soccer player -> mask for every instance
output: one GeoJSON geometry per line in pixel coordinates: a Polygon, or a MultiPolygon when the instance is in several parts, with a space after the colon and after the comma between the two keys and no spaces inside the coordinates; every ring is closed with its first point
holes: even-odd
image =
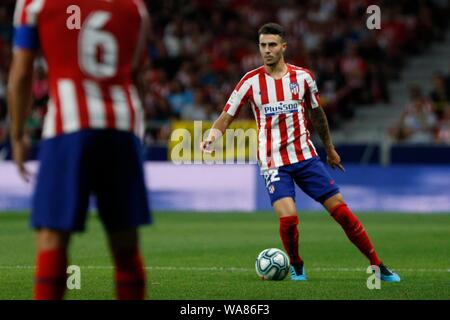
{"type": "Polygon", "coordinates": [[[207,139],[202,142],[201,148],[206,152],[212,152],[212,143],[222,135],[245,104],[249,102],[255,116],[258,128],[258,160],[272,205],[279,219],[281,241],[290,258],[291,268],[291,279],[301,281],[307,279],[303,262],[298,249],[299,234],[298,227],[299,220],[296,212],[294,183],[308,195],[323,205],[330,214],[341,226],[352,243],[367,257],[371,264],[379,267],[381,280],[393,282],[401,281],[399,276],[384,265],[378,256],[363,226],[347,205],[335,182],[329,174],[318,156],[307,128],[305,113],[309,116],[326,149],[328,164],[333,168],[344,170],[341,160],[333,145],[325,113],[320,106],[319,94],[314,77],[309,70],[286,63],[284,59],[284,53],[287,48],[284,29],[279,25],[274,23],[268,23],[259,28],[259,49],[264,65],[247,73],[236,86],[222,113],[214,123],[207,139]]]}
{"type": "Polygon", "coordinates": [[[43,128],[43,140],[40,150],[40,166],[32,202],[31,224],[37,231],[37,255],[33,299],[63,299],[66,285],[66,270],[68,263],[68,244],[72,233],[84,230],[90,193],[95,194],[100,218],[106,231],[115,267],[116,294],[118,299],[145,299],[146,282],[143,261],[140,253],[137,226],[152,222],[147,199],[139,139],[143,132],[143,113],[138,91],[139,69],[143,60],[149,25],[149,15],[142,0],[18,0],[15,12],[14,51],[8,86],[8,101],[11,118],[11,136],[14,160],[22,177],[28,181],[30,177],[24,164],[26,153],[24,138],[24,122],[31,103],[31,87],[34,61],[37,53],[40,49],[48,64],[50,98],[43,128]]]}

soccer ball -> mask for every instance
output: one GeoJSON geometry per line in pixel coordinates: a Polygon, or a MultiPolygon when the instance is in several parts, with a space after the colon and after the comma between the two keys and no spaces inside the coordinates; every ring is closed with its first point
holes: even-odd
{"type": "Polygon", "coordinates": [[[285,278],[289,271],[290,264],[288,256],[281,250],[276,248],[270,248],[264,250],[260,252],[256,259],[255,267],[257,275],[264,280],[282,280],[285,278]]]}

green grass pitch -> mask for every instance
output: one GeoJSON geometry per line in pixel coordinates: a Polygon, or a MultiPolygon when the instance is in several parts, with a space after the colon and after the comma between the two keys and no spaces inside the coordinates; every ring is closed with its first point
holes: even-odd
{"type": "MultiPolygon", "coordinates": [[[[141,229],[141,244],[147,269],[148,287],[148,297],[155,300],[190,299],[208,300],[213,299],[436,299],[450,299],[450,214],[434,215],[364,213],[358,214],[384,262],[398,272],[402,278],[402,283],[382,283],[379,290],[370,290],[366,287],[368,262],[348,240],[339,226],[324,212],[300,213],[300,250],[304,260],[309,280],[301,283],[290,281],[288,277],[282,281],[262,281],[256,276],[254,268],[255,258],[261,250],[271,247],[282,247],[278,232],[278,224],[274,215],[268,212],[252,213],[219,213],[215,214],[157,212],[154,217],[155,224],[141,229]]],[[[34,237],[28,225],[28,215],[23,213],[1,213],[0,218],[0,299],[31,299],[34,256],[34,237]]],[[[102,228],[95,215],[91,215],[86,232],[73,237],[70,249],[70,263],[81,267],[81,289],[67,291],[67,299],[113,299],[112,265],[102,228]]]]}

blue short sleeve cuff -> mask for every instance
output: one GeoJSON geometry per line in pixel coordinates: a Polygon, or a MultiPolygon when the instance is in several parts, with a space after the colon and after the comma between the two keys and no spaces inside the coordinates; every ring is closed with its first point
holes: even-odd
{"type": "Polygon", "coordinates": [[[36,50],[39,48],[39,40],[38,31],[35,26],[19,26],[15,28],[13,43],[14,47],[23,49],[36,50]]]}

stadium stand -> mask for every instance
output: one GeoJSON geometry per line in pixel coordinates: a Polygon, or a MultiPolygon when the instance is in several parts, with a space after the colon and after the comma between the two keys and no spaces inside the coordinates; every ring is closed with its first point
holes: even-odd
{"type": "MultiPolygon", "coordinates": [[[[433,0],[397,1],[353,1],[347,0],[313,1],[274,1],[235,0],[211,2],[202,0],[184,1],[148,1],[152,19],[152,40],[148,50],[150,65],[145,74],[148,85],[145,101],[146,126],[145,145],[165,154],[172,121],[177,119],[196,120],[212,120],[220,113],[234,85],[247,70],[259,66],[260,61],[256,43],[256,30],[266,21],[277,21],[286,27],[289,35],[288,61],[311,69],[318,80],[322,103],[328,115],[336,142],[350,142],[359,143],[378,142],[388,136],[389,128],[396,125],[409,98],[408,88],[415,83],[430,101],[433,115],[436,119],[433,123],[427,143],[449,144],[450,118],[449,104],[450,96],[450,36],[446,33],[450,8],[448,1],[433,0]],[[366,7],[371,4],[378,4],[382,9],[382,30],[369,30],[365,27],[367,18],[366,7]]],[[[8,158],[8,127],[6,100],[7,74],[11,57],[12,18],[15,1],[5,0],[0,3],[0,158],[8,158]]],[[[27,122],[27,131],[31,146],[39,143],[43,116],[46,111],[46,102],[48,98],[45,61],[40,61],[36,66],[36,78],[33,84],[34,105],[27,122]]],[[[254,117],[249,108],[245,108],[239,117],[245,119],[254,117]]],[[[389,143],[399,142],[397,138],[389,143]]]]}

